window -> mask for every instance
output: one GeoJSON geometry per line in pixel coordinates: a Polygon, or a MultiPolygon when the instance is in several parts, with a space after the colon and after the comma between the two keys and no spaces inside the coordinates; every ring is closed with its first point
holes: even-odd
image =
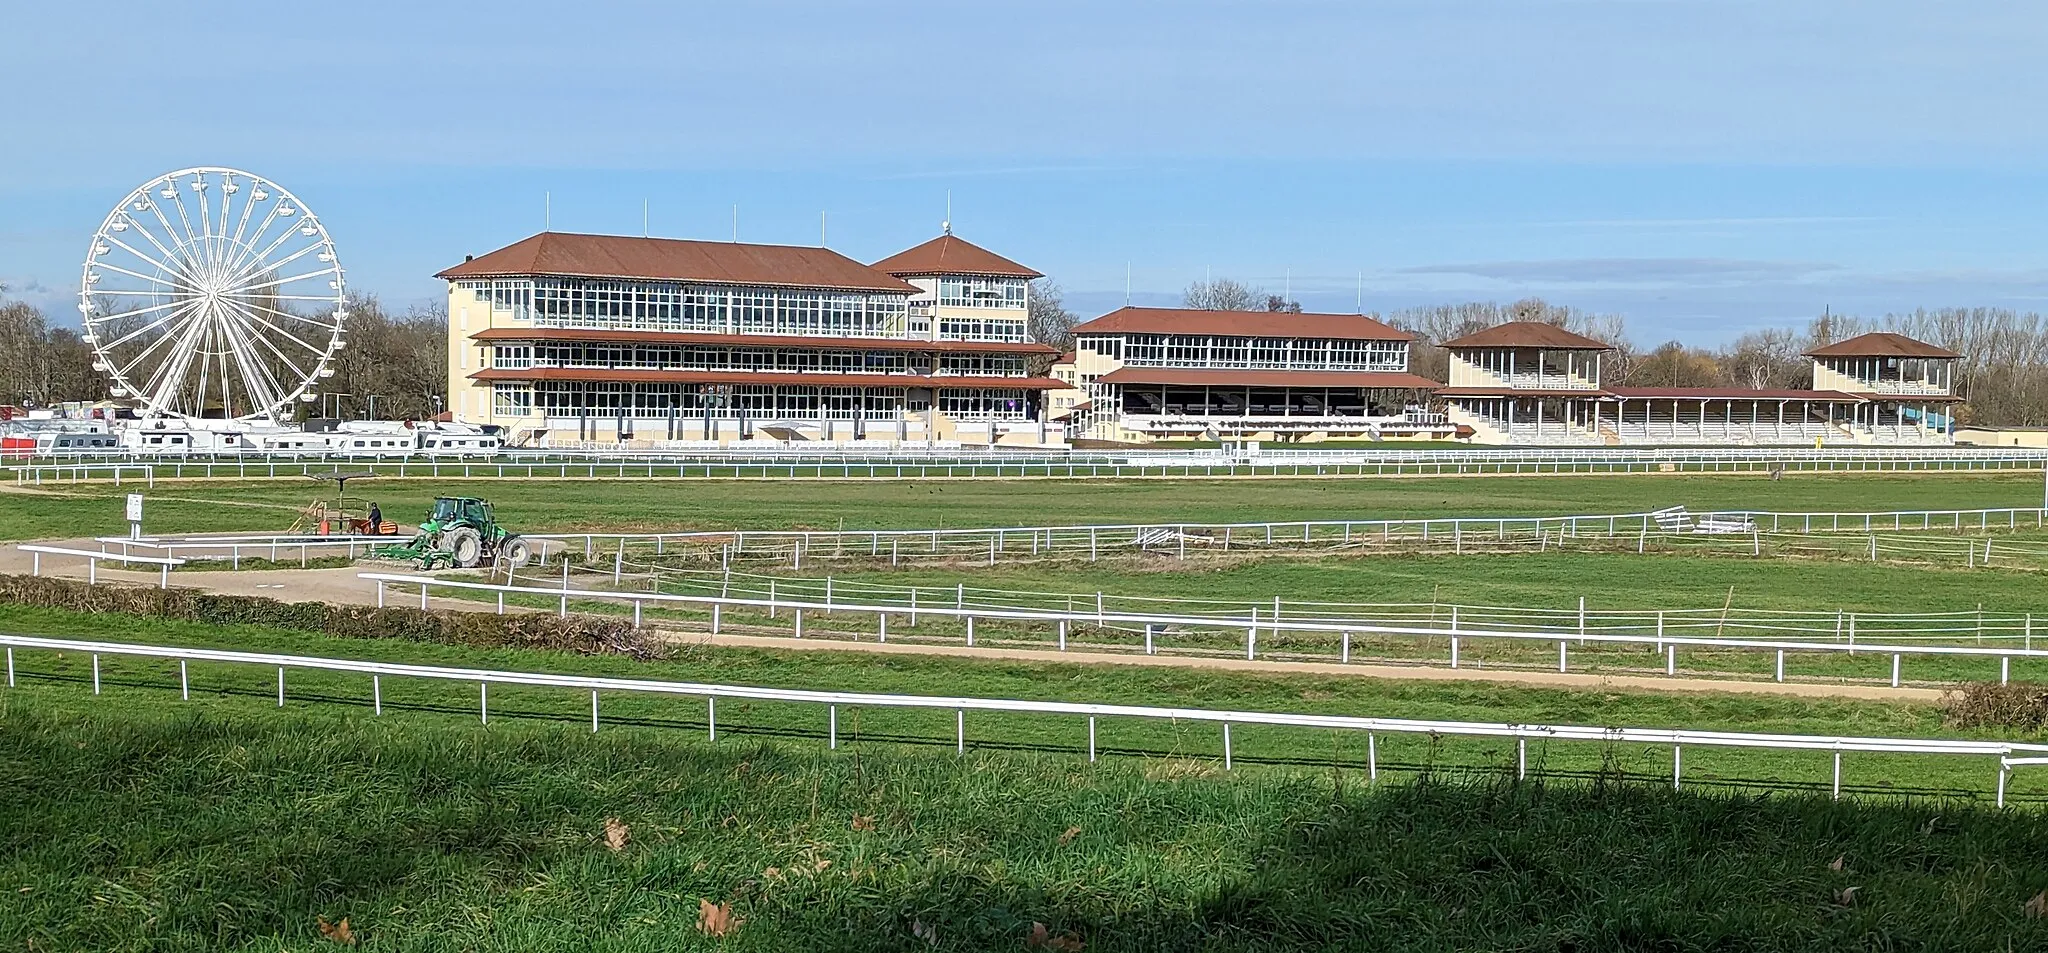
{"type": "Polygon", "coordinates": [[[498,416],[519,417],[531,415],[533,408],[533,390],[528,386],[506,386],[493,386],[493,413],[498,416]]]}
{"type": "Polygon", "coordinates": [[[940,306],[1022,310],[1026,308],[1026,280],[1021,278],[1003,277],[941,276],[939,280],[938,298],[940,306]]]}

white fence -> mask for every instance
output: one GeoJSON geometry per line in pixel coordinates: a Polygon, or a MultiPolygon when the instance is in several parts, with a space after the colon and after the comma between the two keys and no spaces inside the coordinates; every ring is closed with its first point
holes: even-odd
{"type": "Polygon", "coordinates": [[[122,486],[124,475],[140,476],[150,488],[155,486],[155,466],[151,464],[123,463],[89,463],[79,462],[13,466],[15,482],[20,485],[41,486],[47,482],[73,484],[85,481],[111,479],[116,486],[122,486]]]}
{"type": "Polygon", "coordinates": [[[368,458],[287,453],[143,457],[102,453],[41,457],[12,464],[17,482],[33,480],[37,467],[53,464],[154,464],[155,476],[259,478],[314,475],[344,465],[389,476],[659,479],[1143,478],[1147,477],[1384,476],[1598,473],[2028,471],[2048,467],[2048,449],[1912,447],[1623,449],[1605,448],[1266,450],[1261,451],[1141,449],[1112,451],[940,450],[900,452],[824,451],[795,446],[783,450],[669,451],[504,451],[487,459],[424,455],[368,458]]]}
{"type": "Polygon", "coordinates": [[[843,601],[829,589],[821,599],[807,593],[792,598],[771,587],[765,597],[716,596],[573,588],[565,572],[560,588],[460,580],[410,574],[360,573],[358,577],[376,584],[378,606],[386,605],[388,586],[417,587],[421,608],[428,608],[432,589],[494,595],[498,613],[506,611],[506,596],[554,601],[559,615],[567,616],[570,601],[610,602],[632,606],[634,625],[643,625],[645,607],[710,611],[710,632],[719,633],[725,609],[757,609],[772,617],[789,611],[792,638],[804,638],[804,613],[872,615],[878,642],[888,641],[890,616],[900,616],[916,627],[920,617],[958,620],[964,627],[964,645],[976,645],[976,620],[1018,623],[1052,629],[1059,651],[1066,651],[1075,626],[1144,632],[1144,653],[1156,654],[1163,634],[1191,642],[1195,634],[1242,634],[1243,658],[1259,659],[1259,638],[1295,637],[1295,642],[1327,640],[1337,649],[1335,662],[1350,663],[1353,636],[1448,639],[1448,667],[1459,668],[1463,644],[1485,640],[1557,643],[1557,672],[1569,672],[1571,643],[1650,648],[1664,656],[1666,674],[1676,676],[1679,649],[1700,649],[1775,652],[1775,678],[1785,681],[1788,654],[1890,655],[1892,687],[1900,686],[1905,655],[2000,660],[2000,682],[2009,681],[2012,659],[2048,659],[2048,651],[2024,646],[1982,646],[1910,643],[1856,643],[1606,632],[1561,637],[1558,633],[1462,627],[1450,629],[1318,619],[1283,619],[1263,614],[1256,606],[1242,618],[1160,612],[1110,612],[1106,606],[1073,610],[996,608],[963,604],[911,605],[843,601]]]}
{"type": "Polygon", "coordinates": [[[98,567],[101,560],[126,564],[139,563],[158,567],[160,575],[160,588],[168,588],[168,573],[172,567],[185,564],[185,560],[180,558],[138,555],[31,544],[17,544],[17,550],[31,554],[32,575],[40,575],[43,556],[48,555],[77,557],[86,560],[88,567],[88,584],[96,584],[98,567]]]}
{"type": "Polygon", "coordinates": [[[1650,637],[1729,634],[1797,641],[1823,641],[1880,648],[1885,644],[1921,642],[2014,644],[2031,650],[2036,628],[2035,613],[1984,608],[1935,612],[1888,612],[1735,608],[1732,603],[1718,607],[1590,608],[1584,595],[1569,607],[1502,606],[1451,602],[1346,603],[1273,597],[1259,600],[1141,596],[1095,591],[1014,590],[968,585],[898,585],[869,581],[710,570],[690,570],[615,561],[610,571],[587,567],[576,584],[595,587],[649,584],[668,593],[849,602],[905,609],[949,605],[955,608],[1153,614],[1208,617],[1233,622],[1262,611],[1268,619],[1307,620],[1357,626],[1423,627],[1447,636],[1462,629],[1520,632],[1549,637],[1575,637],[1592,634],[1626,634],[1650,637]]]}
{"type": "MultiPolygon", "coordinates": [[[[660,533],[604,533],[530,534],[529,539],[557,541],[565,554],[581,548],[586,561],[611,552],[716,555],[722,563],[748,559],[781,562],[800,569],[805,559],[969,559],[989,563],[1026,556],[1098,559],[1104,554],[1155,553],[1184,558],[1190,553],[1226,553],[1282,549],[1331,551],[1430,548],[1454,553],[1538,549],[1591,540],[1635,544],[1743,546],[1760,553],[1765,540],[1840,534],[1865,537],[1872,560],[1881,551],[1875,533],[1983,533],[2042,529],[2048,525],[2048,510],[2038,506],[1984,509],[1848,512],[1717,511],[1672,518],[1672,510],[1643,513],[1541,517],[1452,517],[1379,520],[1327,520],[1249,523],[1186,523],[893,530],[761,530],[660,533]]],[[[2005,556],[2036,555],[2048,560],[2048,543],[2032,547],[2015,542],[2005,543],[2005,556]]],[[[1979,540],[1951,547],[1954,558],[1977,564],[1976,550],[1989,544],[1979,540]]],[[[1986,547],[1991,559],[2001,553],[1986,547]]]]}
{"type": "Polygon", "coordinates": [[[1528,776],[1528,741],[1670,746],[1672,753],[1672,785],[1681,786],[1684,747],[1830,753],[1833,761],[1831,794],[1840,797],[1843,753],[1876,753],[1997,759],[1996,803],[2004,807],[2009,773],[2013,767],[2048,763],[2048,745],[1992,740],[1797,735],[1672,729],[1487,723],[986,698],[838,692],[430,666],[277,654],[8,635],[0,635],[0,645],[7,646],[8,686],[16,686],[16,649],[87,654],[92,656],[94,693],[100,693],[100,656],[179,660],[180,692],[189,699],[191,661],[276,668],[278,705],[285,704],[288,669],[354,673],[370,676],[371,710],[381,715],[384,676],[478,684],[478,715],[488,724],[490,685],[544,686],[590,692],[592,732],[600,729],[600,693],[635,693],[704,699],[709,739],[716,741],[718,699],[805,704],[825,707],[827,746],[837,749],[839,707],[947,710],[955,712],[956,750],[964,754],[968,744],[966,713],[970,711],[1052,715],[1086,719],[1088,759],[1097,759],[1097,721],[1102,718],[1215,724],[1220,727],[1219,752],[1225,770],[1233,768],[1231,725],[1266,725],[1364,733],[1367,739],[1369,777],[1378,779],[1377,736],[1383,734],[1434,737],[1514,738],[1517,743],[1517,777],[1528,776]]]}

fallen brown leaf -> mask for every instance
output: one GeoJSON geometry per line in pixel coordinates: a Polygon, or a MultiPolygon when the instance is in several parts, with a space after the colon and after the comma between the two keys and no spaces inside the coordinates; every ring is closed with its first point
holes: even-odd
{"type": "Polygon", "coordinates": [[[763,870],[763,878],[771,880],[779,878],[782,872],[780,868],[772,866],[763,870]]]}
{"type": "Polygon", "coordinates": [[[318,929],[322,936],[328,940],[344,945],[355,945],[357,940],[351,929],[349,919],[344,917],[336,923],[330,924],[323,915],[317,918],[318,929]]]}
{"type": "Polygon", "coordinates": [[[937,939],[936,928],[917,919],[911,926],[911,932],[914,938],[921,939],[929,945],[936,945],[937,939]]]}
{"type": "Polygon", "coordinates": [[[2048,915],[2048,890],[2044,890],[2025,902],[2022,907],[2023,915],[2030,919],[2039,919],[2048,915]]]}
{"type": "Polygon", "coordinates": [[[743,924],[744,920],[733,913],[729,902],[714,904],[707,900],[700,899],[700,913],[697,926],[701,933],[714,937],[724,937],[736,930],[743,924]]]}
{"type": "Polygon", "coordinates": [[[827,869],[831,864],[830,859],[819,859],[815,861],[813,868],[815,872],[821,872],[827,869]]]}
{"type": "Polygon", "coordinates": [[[1831,871],[1839,872],[1844,869],[1845,855],[1840,855],[1831,862],[1828,866],[1831,871]]]}
{"type": "Polygon", "coordinates": [[[1063,953],[1079,953],[1084,947],[1084,943],[1077,937],[1071,934],[1052,935],[1044,923],[1034,921],[1025,938],[1026,948],[1059,951],[1063,953]]]}
{"type": "Polygon", "coordinates": [[[1058,843],[1063,846],[1069,843],[1082,833],[1082,828],[1077,825],[1069,828],[1059,836],[1058,843]]]}
{"type": "Polygon", "coordinates": [[[875,829],[876,825],[876,820],[874,816],[866,815],[858,815],[853,818],[852,825],[852,829],[858,831],[871,831],[875,829]]]}
{"type": "Polygon", "coordinates": [[[1835,894],[1835,904],[1842,906],[1853,906],[1855,902],[1855,895],[1860,890],[1860,886],[1849,886],[1837,890],[1835,894]]]}
{"type": "Polygon", "coordinates": [[[628,844],[630,837],[630,828],[616,817],[607,817],[604,822],[604,842],[608,849],[615,853],[622,852],[628,844]]]}

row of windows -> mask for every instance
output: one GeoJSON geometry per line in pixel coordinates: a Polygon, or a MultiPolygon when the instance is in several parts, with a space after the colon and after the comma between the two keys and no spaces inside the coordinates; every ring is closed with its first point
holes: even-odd
{"type": "Polygon", "coordinates": [[[1022,310],[1026,309],[1026,282],[1023,278],[941,276],[938,281],[939,287],[938,295],[940,305],[947,307],[966,307],[1022,310]]]}
{"type": "Polygon", "coordinates": [[[1083,346],[1112,357],[1119,355],[1128,365],[1185,368],[1246,368],[1296,370],[1350,370],[1380,372],[1402,372],[1408,370],[1407,342],[1339,339],[1312,339],[1189,335],[1125,335],[1117,348],[1117,338],[1085,337],[1083,346]]]}
{"type": "Polygon", "coordinates": [[[490,366],[500,369],[568,368],[855,373],[886,374],[933,373],[959,375],[1024,376],[1024,359],[1017,355],[947,354],[933,357],[897,351],[820,351],[774,348],[710,347],[609,344],[546,343],[493,346],[490,366]]]}
{"type": "MultiPolygon", "coordinates": [[[[500,384],[493,387],[493,408],[500,416],[527,416],[536,412],[549,417],[597,416],[665,417],[669,415],[753,419],[848,419],[859,416],[889,417],[931,409],[925,399],[912,400],[905,388],[813,387],[777,385],[747,385],[723,387],[611,382],[546,382],[534,385],[500,384]]],[[[938,410],[957,419],[1030,419],[1032,400],[1023,389],[937,389],[938,410]]]]}
{"type": "Polygon", "coordinates": [[[960,341],[990,341],[1021,342],[1027,340],[1026,323],[1024,319],[940,317],[938,339],[960,341]]]}

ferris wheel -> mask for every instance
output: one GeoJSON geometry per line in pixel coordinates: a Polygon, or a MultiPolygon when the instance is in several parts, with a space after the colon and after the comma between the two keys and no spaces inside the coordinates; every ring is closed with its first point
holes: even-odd
{"type": "Polygon", "coordinates": [[[115,207],[95,233],[83,267],[79,306],[84,322],[83,340],[95,350],[94,369],[109,377],[113,397],[134,399],[145,417],[225,418],[246,420],[287,418],[294,402],[314,403],[320,381],[333,373],[329,365],[345,345],[344,274],[331,239],[312,211],[287,190],[254,174],[227,168],[203,167],[170,172],[136,188],[115,207]]]}

